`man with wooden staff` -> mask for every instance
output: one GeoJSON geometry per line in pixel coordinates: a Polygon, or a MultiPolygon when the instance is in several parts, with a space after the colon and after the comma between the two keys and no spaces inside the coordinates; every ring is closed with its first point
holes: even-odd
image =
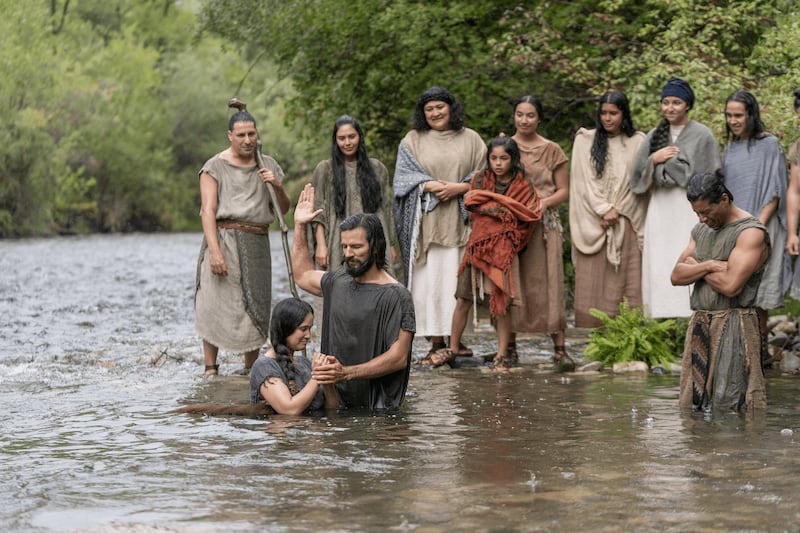
{"type": "Polygon", "coordinates": [[[207,161],[200,170],[201,216],[204,238],[198,263],[195,299],[195,329],[203,341],[206,376],[218,374],[217,354],[219,349],[234,353],[244,352],[245,369],[251,368],[268,336],[271,304],[271,267],[269,227],[276,217],[275,207],[270,201],[269,184],[274,188],[277,206],[281,213],[287,213],[291,201],[282,185],[283,171],[274,158],[263,156],[264,166],[257,165],[258,133],[254,117],[243,109],[230,117],[227,134],[230,146],[207,161]]]}

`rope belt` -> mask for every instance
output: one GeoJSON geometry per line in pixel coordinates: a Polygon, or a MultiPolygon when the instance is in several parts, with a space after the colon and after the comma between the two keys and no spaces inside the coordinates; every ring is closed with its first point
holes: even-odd
{"type": "Polygon", "coordinates": [[[267,235],[269,232],[269,224],[265,224],[229,219],[216,220],[217,227],[242,231],[249,233],[260,235],[267,235]]]}

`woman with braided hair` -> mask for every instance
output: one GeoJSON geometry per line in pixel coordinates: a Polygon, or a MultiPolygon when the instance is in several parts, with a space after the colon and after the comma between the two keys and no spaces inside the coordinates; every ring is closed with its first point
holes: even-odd
{"type": "Polygon", "coordinates": [[[689,83],[679,78],[669,78],[663,89],[661,96],[661,110],[663,117],[658,126],[649,132],[639,147],[631,174],[630,189],[637,194],[649,194],[649,203],[644,228],[642,264],[642,297],[645,312],[652,318],[687,317],[692,313],[689,304],[691,288],[687,286],[673,286],[670,282],[672,268],[686,245],[686,237],[696,222],[696,217],[686,199],[686,185],[690,177],[696,173],[713,172],[721,168],[720,148],[709,128],[689,118],[688,114],[695,104],[695,95],[689,83]]]}
{"type": "Polygon", "coordinates": [[[323,407],[334,408],[338,406],[338,399],[333,385],[322,386],[311,377],[312,368],[327,361],[323,354],[315,354],[312,361],[304,357],[294,357],[296,352],[304,350],[310,337],[313,323],[313,309],[310,304],[297,298],[288,298],[278,303],[273,311],[270,326],[270,347],[254,364],[250,373],[250,403],[257,404],[263,400],[278,414],[298,414],[323,407]]]}
{"type": "Polygon", "coordinates": [[[254,362],[250,374],[250,403],[233,405],[213,404],[194,404],[175,409],[174,413],[200,413],[211,415],[257,416],[275,414],[297,415],[322,408],[335,409],[339,407],[339,397],[333,385],[322,386],[312,378],[312,369],[327,361],[327,355],[316,353],[311,361],[303,356],[295,357],[295,353],[304,350],[309,340],[314,316],[312,306],[299,298],[289,298],[279,302],[272,311],[270,326],[270,348],[254,362]]]}

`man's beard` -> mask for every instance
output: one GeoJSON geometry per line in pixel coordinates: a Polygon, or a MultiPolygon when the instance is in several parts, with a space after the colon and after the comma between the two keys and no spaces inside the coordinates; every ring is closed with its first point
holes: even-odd
{"type": "Polygon", "coordinates": [[[351,267],[348,261],[346,259],[345,262],[346,270],[348,274],[355,278],[359,277],[366,273],[372,266],[374,262],[374,258],[370,255],[367,260],[356,267],[351,267]]]}

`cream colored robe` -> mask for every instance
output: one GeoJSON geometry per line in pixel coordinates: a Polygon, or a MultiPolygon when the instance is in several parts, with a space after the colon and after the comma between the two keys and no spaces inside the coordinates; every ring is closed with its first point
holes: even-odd
{"type": "Polygon", "coordinates": [[[607,260],[617,268],[621,262],[620,249],[622,244],[624,225],[618,224],[603,230],[601,226],[602,217],[613,208],[630,221],[639,243],[640,251],[643,244],[643,231],[647,206],[647,197],[631,192],[629,185],[630,176],[635,155],[645,135],[638,131],[631,137],[620,135],[608,139],[608,156],[603,176],[598,179],[591,156],[591,149],[596,131],[582,128],[576,133],[572,152],[569,209],[572,244],[582,253],[588,255],[598,253],[605,246],[607,260]]]}

